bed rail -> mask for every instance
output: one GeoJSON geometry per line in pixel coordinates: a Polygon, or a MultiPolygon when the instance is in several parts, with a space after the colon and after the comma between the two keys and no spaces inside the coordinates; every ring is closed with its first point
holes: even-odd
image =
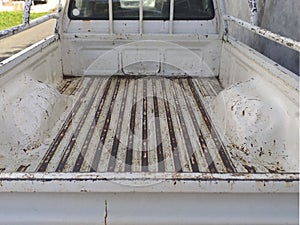
{"type": "MultiPolygon", "coordinates": [[[[0,40],[4,38],[8,37],[15,34],[29,29],[40,24],[52,19],[57,19],[60,17],[61,7],[61,1],[59,0],[58,7],[58,11],[55,13],[51,13],[30,21],[30,13],[32,2],[32,0],[26,0],[24,8],[23,19],[23,20],[22,24],[3,30],[0,31],[0,40]]],[[[56,32],[57,30],[57,25],[55,30],[56,32]]]]}
{"type": "Polygon", "coordinates": [[[294,50],[298,52],[300,52],[300,42],[298,42],[290,38],[284,37],[267,30],[251,24],[230,15],[224,15],[223,18],[226,21],[232,22],[250,31],[268,39],[278,43],[289,48],[294,50]]]}

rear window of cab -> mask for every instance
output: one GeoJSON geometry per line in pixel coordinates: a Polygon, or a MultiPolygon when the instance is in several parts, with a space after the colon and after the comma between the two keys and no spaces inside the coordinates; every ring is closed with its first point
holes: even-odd
{"type": "MultiPolygon", "coordinates": [[[[69,18],[73,20],[109,20],[109,4],[108,0],[70,0],[68,12],[69,18]]],[[[212,0],[174,0],[174,11],[173,20],[209,20],[214,18],[214,9],[212,0]]],[[[170,0],[143,0],[143,20],[170,20],[170,0]]],[[[140,0],[112,0],[112,6],[113,20],[139,20],[139,10],[140,0]]]]}

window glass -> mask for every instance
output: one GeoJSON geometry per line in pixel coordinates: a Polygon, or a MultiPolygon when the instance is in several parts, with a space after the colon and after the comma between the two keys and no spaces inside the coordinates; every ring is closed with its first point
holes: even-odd
{"type": "MultiPolygon", "coordinates": [[[[212,0],[174,0],[174,20],[206,20],[214,18],[214,10],[212,0]]],[[[109,16],[108,8],[108,0],[70,0],[69,11],[69,17],[72,19],[85,19],[108,20],[109,16]]],[[[170,0],[143,0],[143,20],[168,20],[170,16],[170,0]]],[[[113,0],[113,20],[139,20],[139,0],[113,0]]]]}

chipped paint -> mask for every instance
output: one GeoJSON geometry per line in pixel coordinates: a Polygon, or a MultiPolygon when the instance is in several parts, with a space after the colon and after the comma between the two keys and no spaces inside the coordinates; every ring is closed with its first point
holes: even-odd
{"type": "MultiPolygon", "coordinates": [[[[232,204],[228,207],[231,211],[233,206],[240,210],[241,214],[234,210],[235,214],[230,213],[230,217],[236,220],[236,215],[243,219],[245,215],[254,218],[253,213],[242,207],[252,201],[253,205],[262,209],[259,213],[259,219],[272,216],[273,220],[263,220],[272,223],[280,217],[280,223],[287,217],[295,216],[295,204],[291,204],[291,200],[295,200],[299,189],[299,176],[298,167],[289,166],[283,172],[282,165],[288,160],[287,164],[291,164],[290,158],[296,153],[285,154],[291,149],[286,142],[280,152],[271,151],[271,147],[275,149],[282,141],[274,136],[267,141],[270,148],[266,148],[265,140],[261,141],[264,137],[259,133],[251,140],[250,131],[240,132],[236,135],[241,137],[240,142],[231,144],[219,137],[215,130],[216,120],[209,115],[208,106],[214,98],[222,92],[224,83],[234,81],[233,72],[244,77],[248,76],[245,64],[249,65],[249,76],[259,72],[265,77],[269,76],[271,81],[266,84],[262,82],[256,82],[263,85],[259,90],[264,90],[277,80],[275,72],[279,69],[262,70],[258,64],[250,55],[256,54],[249,49],[243,51],[230,39],[227,43],[223,43],[222,58],[227,50],[233,54],[235,46],[239,54],[224,58],[225,67],[220,70],[220,77],[227,73],[225,80],[220,82],[215,78],[219,72],[212,78],[198,78],[193,78],[189,81],[177,78],[160,82],[148,80],[141,82],[141,77],[131,77],[133,82],[125,81],[114,81],[106,87],[96,83],[89,85],[89,79],[98,79],[94,77],[60,79],[59,82],[57,95],[65,95],[69,98],[74,100],[74,105],[64,105],[60,107],[64,112],[53,112],[52,107],[45,107],[41,104],[30,107],[32,103],[28,103],[28,107],[35,109],[35,115],[39,114],[48,120],[51,115],[59,116],[51,120],[57,122],[55,127],[47,140],[43,142],[32,142],[31,145],[23,143],[24,147],[18,151],[12,148],[7,151],[13,153],[10,158],[0,155],[1,162],[6,163],[0,167],[0,192],[2,203],[0,207],[0,214],[14,208],[12,212],[6,214],[11,217],[6,221],[10,222],[16,218],[20,204],[27,204],[22,210],[22,214],[32,218],[23,219],[23,223],[33,224],[28,221],[36,216],[40,212],[48,218],[54,215],[55,219],[59,218],[56,213],[63,213],[68,216],[74,216],[73,210],[69,215],[63,210],[68,210],[53,200],[55,196],[63,200],[63,204],[68,203],[77,198],[77,204],[69,204],[78,207],[85,207],[85,210],[80,210],[70,224],[76,219],[78,224],[83,224],[80,217],[80,213],[90,213],[91,206],[87,198],[93,196],[97,203],[93,204],[97,217],[97,223],[111,224],[118,216],[123,219],[124,223],[133,224],[115,213],[124,211],[124,204],[132,211],[139,210],[143,213],[135,213],[135,222],[137,216],[144,217],[145,207],[150,207],[153,218],[161,218],[155,215],[170,215],[162,210],[169,199],[180,204],[173,204],[171,209],[180,213],[186,209],[185,218],[195,218],[199,220],[193,224],[206,223],[199,217],[200,207],[206,207],[204,211],[212,212],[218,216],[222,215],[221,206],[232,204]],[[81,151],[82,156],[87,157],[90,152],[84,150],[87,143],[83,143],[85,138],[82,132],[96,133],[96,137],[89,142],[102,150],[91,155],[100,169],[94,172],[79,170],[74,171],[70,159],[76,163],[75,150],[81,151]],[[117,137],[125,137],[125,142],[135,140],[139,137],[141,141],[132,143],[132,146],[140,146],[141,151],[136,154],[128,153],[128,158],[132,159],[132,168],[139,168],[143,165],[145,169],[149,168],[148,173],[143,170],[127,171],[117,170],[125,165],[127,159],[114,161],[117,159],[125,159],[124,145],[118,148],[119,143],[113,134],[116,129],[117,137]],[[213,149],[218,147],[213,158],[215,165],[210,167],[207,171],[201,170],[201,166],[206,167],[213,155],[209,156],[213,149]],[[61,147],[59,152],[55,151],[46,154],[53,140],[54,145],[58,143],[62,146],[66,143],[66,148],[61,147]],[[48,170],[30,173],[27,171],[36,171],[37,165],[43,159],[48,170]],[[151,148],[153,140],[162,140],[162,148],[157,148],[156,154],[151,148]],[[121,123],[125,121],[126,126],[131,126],[133,135],[129,135],[129,129],[122,133],[121,123]],[[173,158],[182,160],[182,171],[172,168],[177,165],[173,158]],[[272,205],[279,205],[281,214],[275,218],[272,205]],[[99,139],[108,140],[109,148],[104,149],[99,139]],[[55,210],[41,211],[49,209],[49,202],[55,203],[55,210]],[[85,93],[86,88],[86,101],[81,101],[78,97],[85,93]],[[191,149],[193,145],[196,155],[189,151],[181,151],[185,148],[191,149]],[[248,57],[243,65],[236,58],[248,57]],[[34,200],[34,195],[44,196],[44,199],[34,200]],[[30,204],[26,201],[21,201],[19,196],[30,199],[30,204]],[[14,201],[9,201],[8,196],[18,196],[14,201]],[[38,213],[24,210],[39,208],[38,213]],[[63,140],[64,131],[69,132],[67,138],[63,140]],[[84,126],[84,122],[93,122],[91,126],[84,126]],[[272,202],[265,200],[266,196],[273,198],[272,202]],[[274,160],[277,154],[284,159],[274,160]],[[159,117],[159,120],[148,120],[152,117],[159,117]],[[232,161],[234,170],[228,169],[232,161]],[[101,130],[97,124],[98,119],[101,123],[101,130]],[[56,135],[60,133],[60,128],[63,128],[61,133],[56,140],[56,135]],[[274,198],[278,199],[278,204],[274,204],[274,198]],[[229,165],[222,170],[222,164],[229,165]],[[106,111],[100,115],[100,109],[106,111]],[[123,207],[119,211],[114,207],[123,207]],[[166,139],[167,132],[172,132],[166,139]],[[204,201],[209,196],[211,201],[204,201]],[[134,103],[130,104],[132,100],[138,100],[134,103]],[[240,200],[248,203],[243,205],[240,200]],[[105,103],[105,99],[112,100],[105,103]],[[46,204],[48,207],[39,207],[46,204]],[[49,156],[42,159],[45,154],[49,156]],[[240,162],[241,167],[236,168],[240,162]],[[151,163],[155,160],[158,164],[151,163]],[[78,199],[81,195],[85,198],[78,199]],[[167,96],[166,100],[160,100],[167,96]],[[161,162],[165,163],[162,168],[161,162]],[[56,161],[59,165],[52,163],[56,161]],[[127,118],[122,119],[126,114],[127,118]],[[196,80],[193,84],[192,79],[196,80]],[[223,200],[227,197],[228,201],[223,200]],[[136,118],[140,118],[139,122],[136,118]],[[259,144],[255,143],[259,140],[259,144]],[[69,166],[70,170],[66,170],[69,166]]],[[[37,64],[35,60],[41,52],[45,54],[38,60],[44,60],[52,67],[69,66],[65,63],[71,63],[70,73],[64,73],[68,75],[81,75],[90,64],[89,58],[93,53],[114,48],[120,44],[149,39],[157,41],[179,42],[207,54],[203,54],[203,58],[213,61],[208,68],[219,68],[221,47],[221,41],[218,35],[213,36],[208,32],[195,36],[186,34],[181,36],[171,35],[145,35],[141,36],[129,34],[99,35],[96,25],[91,20],[85,31],[79,29],[83,24],[77,23],[79,27],[60,29],[65,32],[59,40],[56,35],[30,48],[16,56],[5,61],[0,65],[1,79],[8,79],[3,87],[9,87],[6,83],[16,81],[16,69],[31,67],[36,70],[25,69],[21,72],[40,79],[44,71],[48,72],[52,70],[43,64],[37,64]],[[52,56],[57,59],[64,59],[59,63],[52,63],[46,60],[52,56]],[[58,48],[54,48],[59,42],[64,55],[60,55],[58,48]],[[78,74],[72,74],[74,70],[79,71],[78,74]],[[108,46],[108,43],[113,40],[113,44],[108,46]],[[83,61],[79,56],[84,55],[83,61]],[[76,66],[83,65],[82,69],[76,66]],[[88,47],[90,51],[85,51],[88,47]]],[[[264,101],[273,105],[266,110],[267,104],[261,105],[265,99],[253,100],[251,93],[245,96],[245,87],[254,82],[253,79],[246,83],[241,81],[233,86],[231,92],[238,89],[239,97],[227,98],[229,112],[237,121],[238,125],[250,123],[249,130],[257,127],[256,123],[261,122],[260,130],[266,127],[265,116],[261,116],[261,111],[267,111],[272,116],[273,111],[280,112],[276,107],[280,101],[264,101]]],[[[28,92],[36,90],[23,81],[22,83],[27,86],[22,88],[22,96],[17,96],[16,103],[18,107],[29,99],[28,92]]],[[[284,86],[289,96],[293,93],[290,86],[283,82],[276,86],[275,91],[264,91],[274,96],[281,90],[279,86],[284,86]]],[[[95,63],[96,75],[103,74],[103,67],[95,63]]],[[[58,80],[47,79],[53,90],[58,80]]],[[[0,94],[6,96],[17,86],[13,86],[9,89],[0,94]]],[[[286,42],[287,47],[295,48],[295,43],[290,40],[286,42]]],[[[62,77],[62,71],[56,70],[52,73],[57,77],[62,77]]],[[[160,224],[158,220],[142,220],[147,223],[160,224]]],[[[45,99],[39,94],[37,101],[43,103],[45,99]]],[[[183,54],[179,51],[173,51],[175,57],[183,54]]],[[[262,64],[266,64],[266,60],[257,55],[262,64]]],[[[43,97],[50,87],[43,87],[43,97]]],[[[168,218],[164,223],[175,224],[170,222],[174,217],[168,218]]],[[[35,86],[44,86],[39,79],[35,86]]],[[[88,161],[82,158],[85,170],[88,161]]],[[[174,72],[167,68],[164,72],[170,72],[174,76],[174,72]]],[[[277,95],[284,102],[290,102],[282,97],[277,95]]],[[[20,145],[22,140],[16,140],[16,145],[20,145]]],[[[258,28],[261,35],[268,35],[258,28]]],[[[204,67],[199,70],[202,77],[204,67]]],[[[292,111],[293,107],[282,107],[292,111]]],[[[7,102],[13,103],[9,99],[3,98],[7,102]]],[[[21,111],[17,108],[9,112],[21,111]]],[[[209,222],[214,223],[211,219],[216,217],[211,216],[209,222]]],[[[2,110],[10,109],[5,105],[2,110]]],[[[203,27],[208,27],[207,23],[203,23],[203,27]]],[[[118,63],[119,57],[115,60],[109,59],[118,63]]],[[[274,118],[280,118],[274,112],[274,118]]],[[[189,61],[194,63],[185,65],[195,65],[194,61],[189,61]]],[[[89,225],[93,219],[89,217],[89,225]]],[[[77,164],[81,165],[80,157],[77,164]]],[[[183,63],[181,59],[176,64],[183,63]]],[[[268,95],[264,93],[257,97],[268,95]]],[[[223,217],[228,219],[228,213],[223,217]]],[[[252,86],[247,89],[255,90],[252,86]]],[[[257,27],[250,27],[255,31],[257,27]]],[[[285,76],[281,80],[288,80],[285,76]]],[[[49,124],[43,127],[50,128],[49,124]]],[[[33,26],[31,21],[28,26],[33,26]]],[[[151,50],[155,47],[152,43],[151,50]]],[[[256,83],[253,87],[259,87],[256,83]]],[[[26,117],[22,115],[18,119],[26,117]]],[[[211,24],[212,29],[215,24],[211,24]]],[[[15,134],[17,129],[13,129],[15,134]]],[[[185,61],[189,60],[186,56],[185,61]]],[[[281,41],[280,37],[277,41],[281,41]]],[[[49,100],[49,96],[45,97],[49,100]]]]}
{"type": "Polygon", "coordinates": [[[258,16],[257,11],[258,13],[257,7],[256,0],[248,0],[248,2],[250,9],[250,23],[257,26],[258,24],[258,16]]]}
{"type": "Polygon", "coordinates": [[[27,26],[28,24],[29,26],[30,17],[30,13],[32,2],[32,0],[26,0],[25,3],[23,17],[23,25],[27,26]]]}
{"type": "MultiPolygon", "coordinates": [[[[20,25],[15,26],[7,29],[3,30],[0,31],[0,39],[6,38],[7,37],[29,29],[35,26],[45,22],[52,19],[56,19],[58,18],[58,14],[56,13],[51,13],[53,14],[48,14],[33,20],[29,22],[29,20],[25,19],[24,18],[25,23],[20,25]]],[[[26,17],[27,18],[29,15],[26,16],[26,17]]]]}
{"type": "Polygon", "coordinates": [[[292,39],[285,37],[279,35],[271,32],[271,31],[266,30],[254,25],[252,25],[242,20],[232,16],[228,15],[224,15],[224,20],[236,23],[237,24],[244,28],[245,28],[259,35],[269,39],[282,45],[292,49],[296,51],[300,52],[300,42],[298,42],[292,39]]]}
{"type": "Polygon", "coordinates": [[[19,172],[17,173],[0,173],[0,179],[1,183],[0,192],[30,192],[34,191],[41,192],[83,192],[102,192],[106,193],[111,192],[157,192],[161,193],[176,192],[182,192],[223,193],[253,193],[257,192],[280,193],[297,193],[299,185],[299,173],[293,173],[286,174],[282,173],[197,173],[180,173],[176,174],[167,172],[161,173],[69,173],[27,173],[19,172]],[[256,186],[260,183],[266,184],[262,187],[256,186]],[[199,188],[199,181],[201,185],[199,188]]]}

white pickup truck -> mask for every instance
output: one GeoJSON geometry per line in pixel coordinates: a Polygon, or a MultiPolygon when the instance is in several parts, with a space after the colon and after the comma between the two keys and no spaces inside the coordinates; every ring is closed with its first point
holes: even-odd
{"type": "Polygon", "coordinates": [[[225,14],[223,0],[67,0],[59,9],[58,13],[3,31],[0,36],[4,37],[28,28],[49,18],[57,17],[56,33],[0,63],[0,224],[87,224],[253,224],[298,224],[299,149],[299,80],[296,75],[232,37],[227,23],[236,24],[300,52],[300,44],[225,14]]]}

